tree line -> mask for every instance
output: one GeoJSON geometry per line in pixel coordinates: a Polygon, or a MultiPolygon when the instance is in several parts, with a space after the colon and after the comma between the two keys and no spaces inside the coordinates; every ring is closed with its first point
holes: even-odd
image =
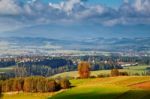
{"type": "Polygon", "coordinates": [[[13,78],[6,80],[2,81],[1,79],[0,84],[0,88],[2,92],[14,92],[12,91],[17,92],[15,91],[20,92],[20,91],[27,92],[52,92],[57,91],[61,89],[63,89],[70,88],[71,84],[69,81],[69,80],[61,78],[56,80],[52,79],[48,79],[44,77],[40,76],[36,76],[38,77],[33,77],[17,78],[13,78]]]}
{"type": "Polygon", "coordinates": [[[21,62],[17,63],[17,65],[13,70],[16,77],[20,77],[33,76],[45,76],[45,77],[54,75],[55,74],[69,71],[74,70],[75,66],[73,64],[71,60],[56,58],[52,59],[44,59],[40,61],[35,61],[21,62]]]}

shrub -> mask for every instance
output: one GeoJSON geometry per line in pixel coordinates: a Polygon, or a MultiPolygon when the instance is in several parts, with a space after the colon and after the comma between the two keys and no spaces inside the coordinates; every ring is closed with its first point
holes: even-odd
{"type": "Polygon", "coordinates": [[[60,87],[63,89],[71,88],[70,87],[71,84],[68,79],[61,79],[60,83],[60,87]]]}
{"type": "Polygon", "coordinates": [[[107,76],[104,74],[100,74],[96,76],[99,78],[103,78],[107,76]]]}
{"type": "Polygon", "coordinates": [[[93,75],[91,76],[89,77],[91,78],[95,78],[97,77],[93,75]]]}
{"type": "Polygon", "coordinates": [[[150,71],[146,71],[146,75],[150,76],[148,75],[150,75],[150,71]]]}
{"type": "Polygon", "coordinates": [[[119,76],[119,70],[117,69],[112,69],[111,71],[111,75],[112,77],[117,76],[119,76]]]}
{"type": "Polygon", "coordinates": [[[108,74],[100,74],[96,76],[99,78],[110,77],[110,75],[108,74]]]}
{"type": "Polygon", "coordinates": [[[140,74],[139,73],[135,73],[132,75],[136,76],[140,76],[140,74]]]}
{"type": "Polygon", "coordinates": [[[119,72],[119,75],[122,76],[128,76],[130,75],[126,72],[119,72]]]}

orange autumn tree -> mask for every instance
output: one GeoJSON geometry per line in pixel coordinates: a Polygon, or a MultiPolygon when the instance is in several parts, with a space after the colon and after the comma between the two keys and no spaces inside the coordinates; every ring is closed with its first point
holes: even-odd
{"type": "Polygon", "coordinates": [[[79,63],[78,66],[78,71],[80,78],[86,78],[90,77],[90,63],[86,62],[87,61],[83,61],[79,63]]]}

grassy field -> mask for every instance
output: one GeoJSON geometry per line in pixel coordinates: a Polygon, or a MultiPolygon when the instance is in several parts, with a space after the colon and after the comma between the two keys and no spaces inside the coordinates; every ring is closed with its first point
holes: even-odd
{"type": "Polygon", "coordinates": [[[0,72],[7,72],[12,70],[15,66],[9,66],[11,67],[1,68],[0,67],[0,72]]]}
{"type": "MultiPolygon", "coordinates": [[[[137,73],[140,75],[142,75],[142,73],[145,73],[145,69],[148,67],[150,67],[150,66],[144,65],[138,65],[140,66],[136,66],[126,67],[123,69],[118,70],[123,72],[124,71],[128,72],[128,74],[133,75],[137,73]]],[[[72,71],[70,72],[66,72],[54,75],[52,78],[63,77],[78,77],[79,76],[77,71],[72,71]]],[[[109,70],[99,70],[97,71],[91,71],[91,75],[96,76],[100,74],[104,74],[109,75],[111,71],[109,70]]]]}
{"type": "MultiPolygon", "coordinates": [[[[4,94],[2,95],[2,99],[46,99],[51,96],[52,96],[52,93],[23,93],[15,94],[11,93],[13,94],[4,94]]],[[[1,99],[1,98],[0,97],[0,99],[1,99]]]]}
{"type": "MultiPolygon", "coordinates": [[[[126,77],[112,77],[100,78],[82,79],[76,79],[70,80],[73,87],[69,89],[65,90],[62,90],[56,93],[28,93],[10,94],[3,94],[3,98],[1,99],[149,99],[150,95],[150,76],[128,76],[126,77]],[[146,83],[149,88],[148,89],[148,90],[136,86],[140,86],[140,83],[142,86],[146,83]]],[[[122,69],[122,70],[119,71],[124,71],[137,73],[141,73],[145,71],[145,68],[148,66],[133,66],[131,67],[122,69]]],[[[58,74],[52,77],[53,78],[60,76],[63,77],[71,76],[73,77],[78,76],[78,74],[75,70],[74,72],[69,72],[58,74]]],[[[110,70],[101,70],[99,71],[93,71],[92,70],[91,75],[106,74],[110,74],[110,70]]]]}
{"type": "Polygon", "coordinates": [[[110,77],[104,78],[78,79],[70,80],[73,87],[69,89],[58,91],[60,92],[54,93],[28,93],[10,94],[4,94],[2,99],[149,99],[150,95],[150,90],[145,90],[137,87],[134,85],[146,82],[150,82],[150,77],[148,76],[129,76],[127,77],[110,77]]]}
{"type": "Polygon", "coordinates": [[[113,78],[115,77],[111,77],[109,78],[103,78],[89,79],[71,80],[72,83],[74,87],[70,89],[56,95],[48,99],[149,99],[150,95],[150,90],[145,90],[136,88],[131,86],[137,83],[141,83],[146,81],[150,81],[150,77],[119,77],[113,78]]]}
{"type": "MultiPolygon", "coordinates": [[[[137,73],[141,75],[143,73],[144,73],[146,68],[149,67],[150,67],[150,66],[144,65],[139,65],[141,66],[137,66],[125,67],[124,69],[120,69],[120,71],[125,71],[132,75],[132,74],[136,74],[137,73]]],[[[69,77],[67,76],[72,77],[77,77],[78,76],[78,72],[76,71],[70,71],[72,72],[67,72],[58,74],[53,76],[52,78],[59,77],[57,76],[65,77],[69,77]]],[[[96,76],[100,74],[110,74],[110,70],[100,70],[96,71],[92,71],[91,74],[92,75],[96,76]]],[[[4,68],[0,68],[0,72],[7,72],[12,70],[15,66],[11,66],[11,67],[4,68]]]]}

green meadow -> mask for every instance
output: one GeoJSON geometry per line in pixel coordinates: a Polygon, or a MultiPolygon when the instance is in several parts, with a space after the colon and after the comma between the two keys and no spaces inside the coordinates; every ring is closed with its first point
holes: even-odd
{"type": "Polygon", "coordinates": [[[8,67],[0,68],[0,73],[3,72],[8,72],[12,70],[14,70],[12,69],[16,66],[12,66],[8,67]]]}
{"type": "MultiPolygon", "coordinates": [[[[150,66],[146,65],[138,65],[140,66],[136,66],[124,67],[125,68],[118,70],[121,72],[126,72],[131,75],[133,75],[137,74],[141,75],[146,72],[146,68],[149,67],[150,67],[150,66]]],[[[69,72],[66,72],[54,75],[52,78],[63,77],[78,77],[79,76],[77,71],[73,71],[69,72]]],[[[93,76],[102,75],[100,74],[109,75],[111,71],[112,70],[99,70],[97,71],[91,71],[91,75],[93,76]]]]}
{"type": "Polygon", "coordinates": [[[76,79],[70,80],[72,84],[72,88],[64,90],[59,91],[54,93],[14,93],[16,94],[10,93],[9,94],[7,93],[3,94],[3,95],[2,99],[149,99],[150,95],[150,90],[146,90],[132,86],[141,83],[150,81],[150,77],[148,76],[127,76],[125,77],[115,77],[99,78],[81,79],[76,79]]]}
{"type": "Polygon", "coordinates": [[[149,99],[150,95],[150,90],[145,90],[137,88],[134,88],[131,86],[130,85],[147,81],[150,81],[150,77],[135,77],[131,76],[133,77],[119,77],[101,78],[89,79],[71,80],[71,81],[74,87],[70,89],[56,95],[48,99],[136,99],[149,99]]]}
{"type": "MultiPolygon", "coordinates": [[[[6,93],[2,94],[2,99],[149,99],[150,95],[150,90],[146,90],[141,88],[135,87],[134,86],[134,85],[146,82],[150,82],[150,76],[121,76],[117,77],[112,77],[98,78],[80,79],[71,79],[70,81],[72,85],[71,89],[61,90],[57,92],[49,93],[10,93],[6,93]]],[[[125,71],[129,73],[137,73],[142,74],[148,66],[132,66],[119,70],[120,71],[125,71]]],[[[71,72],[67,72],[58,74],[51,77],[49,78],[64,77],[76,77],[78,76],[78,72],[77,71],[73,71],[71,72]]],[[[110,70],[101,70],[97,71],[91,71],[91,75],[95,75],[96,76],[100,74],[110,74],[110,70]]],[[[6,70],[8,69],[4,69],[2,70],[6,70]]]]}

